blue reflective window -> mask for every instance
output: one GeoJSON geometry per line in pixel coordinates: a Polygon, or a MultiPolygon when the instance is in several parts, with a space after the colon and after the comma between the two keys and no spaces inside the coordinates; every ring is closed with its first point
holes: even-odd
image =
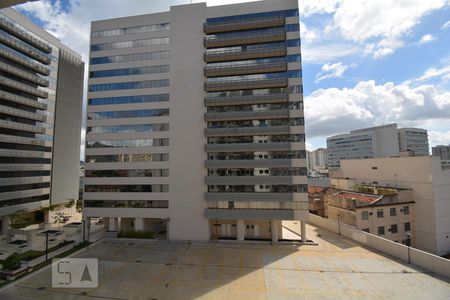
{"type": "Polygon", "coordinates": [[[299,12],[298,9],[290,9],[292,10],[287,10],[275,11],[258,13],[239,15],[222,17],[210,18],[207,19],[207,23],[210,24],[224,22],[229,21],[233,21],[246,20],[251,18],[264,17],[292,17],[299,16],[299,12]]]}
{"type": "Polygon", "coordinates": [[[290,70],[286,72],[287,77],[290,78],[301,78],[302,76],[302,70],[290,70]]]}
{"type": "Polygon", "coordinates": [[[91,51],[99,51],[117,49],[131,48],[140,47],[152,46],[163,45],[169,44],[169,37],[158,37],[160,38],[145,39],[139,40],[125,41],[109,43],[91,45],[91,51]]]}
{"type": "Polygon", "coordinates": [[[169,131],[169,123],[161,123],[159,124],[147,124],[127,125],[123,125],[103,126],[87,127],[87,133],[123,133],[142,132],[169,131]]]}
{"type": "Polygon", "coordinates": [[[168,30],[171,28],[170,27],[169,23],[164,23],[160,24],[157,24],[138,26],[133,27],[119,28],[100,31],[96,31],[92,32],[91,36],[94,38],[105,37],[116,36],[128,34],[135,34],[149,32],[155,32],[168,30]]]}
{"type": "Polygon", "coordinates": [[[157,102],[164,102],[169,101],[169,94],[154,94],[152,95],[129,96],[119,97],[99,98],[89,99],[89,105],[101,105],[122,104],[138,103],[157,102]]]}
{"type": "Polygon", "coordinates": [[[287,32],[298,31],[299,31],[299,25],[298,23],[296,24],[289,24],[285,25],[285,29],[287,32]]]}
{"type": "Polygon", "coordinates": [[[169,86],[169,79],[160,79],[162,80],[143,81],[131,82],[113,83],[101,84],[97,84],[89,85],[89,91],[92,92],[104,91],[113,90],[139,89],[152,88],[165,87],[169,86]]]}
{"type": "Polygon", "coordinates": [[[121,140],[99,141],[86,141],[86,148],[117,148],[140,147],[148,147],[169,146],[169,138],[156,138],[155,139],[135,140],[121,140]]]}
{"type": "Polygon", "coordinates": [[[125,118],[131,118],[144,117],[169,116],[169,109],[145,109],[143,110],[137,110],[121,111],[99,112],[92,112],[88,113],[88,119],[102,119],[125,118]]]}
{"type": "Polygon", "coordinates": [[[108,70],[94,71],[90,72],[90,78],[108,77],[119,76],[139,75],[144,74],[150,74],[165,73],[169,72],[169,65],[158,65],[156,66],[149,66],[136,68],[132,68],[118,69],[108,70]]]}
{"type": "Polygon", "coordinates": [[[287,55],[286,58],[287,62],[301,62],[301,55],[299,54],[294,54],[292,55],[287,55]]]}
{"type": "Polygon", "coordinates": [[[124,62],[141,61],[148,60],[165,59],[170,57],[170,51],[159,51],[155,52],[149,52],[132,54],[101,57],[90,58],[90,64],[98,64],[115,63],[124,62]]]}
{"type": "Polygon", "coordinates": [[[285,45],[286,43],[286,47],[299,47],[300,45],[300,39],[294,39],[290,40],[286,40],[285,45]]]}

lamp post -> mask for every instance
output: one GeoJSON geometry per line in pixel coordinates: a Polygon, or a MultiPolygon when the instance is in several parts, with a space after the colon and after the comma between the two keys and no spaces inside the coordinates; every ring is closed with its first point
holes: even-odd
{"type": "Polygon", "coordinates": [[[340,228],[340,215],[338,212],[337,216],[338,220],[338,235],[341,235],[340,228]]]}
{"type": "Polygon", "coordinates": [[[48,232],[44,233],[46,234],[46,244],[45,257],[45,261],[49,260],[48,259],[48,237],[49,233],[48,232]]]}
{"type": "Polygon", "coordinates": [[[408,232],[406,242],[408,249],[407,247],[408,251],[408,264],[412,263],[411,262],[410,257],[410,248],[411,240],[411,236],[408,232]]]}

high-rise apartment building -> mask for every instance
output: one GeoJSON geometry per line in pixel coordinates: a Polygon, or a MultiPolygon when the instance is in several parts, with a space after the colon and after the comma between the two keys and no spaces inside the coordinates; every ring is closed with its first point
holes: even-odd
{"type": "Polygon", "coordinates": [[[338,135],[327,138],[328,158],[328,167],[331,169],[339,169],[341,159],[355,159],[385,157],[393,157],[404,156],[403,153],[407,153],[408,156],[425,156],[429,155],[428,135],[426,130],[415,128],[406,128],[398,129],[396,123],[374,127],[354,130],[347,134],[338,135]]]}
{"type": "Polygon", "coordinates": [[[205,240],[218,238],[251,239],[281,239],[281,220],[301,220],[304,238],[304,222],[308,215],[305,149],[298,3],[294,0],[266,1],[211,7],[202,3],[171,7],[169,12],[92,22],[89,79],[84,217],[107,217],[107,229],[112,236],[119,231],[133,230],[167,234],[167,238],[181,240],[205,240]]]}
{"type": "Polygon", "coordinates": [[[8,216],[20,212],[31,212],[38,221],[44,217],[40,209],[49,205],[60,204],[70,199],[78,199],[78,186],[84,64],[81,60],[80,56],[65,46],[56,38],[34,24],[28,19],[11,8],[0,10],[0,166],[0,215],[2,219],[2,233],[8,228],[10,220],[8,216]]]}
{"type": "Polygon", "coordinates": [[[429,150],[428,135],[427,130],[423,129],[415,128],[402,128],[398,130],[400,152],[408,152],[410,156],[429,156],[429,150]]]}

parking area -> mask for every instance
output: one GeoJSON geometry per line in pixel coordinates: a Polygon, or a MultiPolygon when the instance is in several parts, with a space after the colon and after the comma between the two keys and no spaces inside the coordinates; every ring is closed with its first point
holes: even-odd
{"type": "Polygon", "coordinates": [[[3,295],[14,295],[36,299],[230,299],[434,299],[450,299],[450,285],[448,279],[430,274],[389,257],[362,247],[356,243],[323,229],[307,226],[308,236],[319,245],[284,244],[223,242],[219,243],[185,243],[160,241],[152,242],[128,242],[116,240],[105,240],[76,255],[78,257],[99,259],[99,287],[95,289],[56,289],[51,287],[51,269],[46,269],[18,282],[14,286],[2,291],[3,295]]]}

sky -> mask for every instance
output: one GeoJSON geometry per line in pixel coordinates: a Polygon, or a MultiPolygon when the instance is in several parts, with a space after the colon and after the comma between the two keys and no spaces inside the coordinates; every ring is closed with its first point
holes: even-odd
{"type": "MultiPolygon", "coordinates": [[[[399,127],[416,127],[428,129],[430,145],[450,144],[450,0],[304,0],[299,2],[302,45],[302,59],[307,150],[326,147],[326,137],[361,128],[397,122],[399,127]]],[[[171,5],[204,2],[195,0],[42,0],[15,6],[18,10],[29,17],[37,24],[59,38],[62,42],[82,55],[84,60],[88,62],[90,21],[118,17],[167,11],[171,5]]],[[[245,0],[207,0],[208,6],[246,2],[245,0]]]]}

